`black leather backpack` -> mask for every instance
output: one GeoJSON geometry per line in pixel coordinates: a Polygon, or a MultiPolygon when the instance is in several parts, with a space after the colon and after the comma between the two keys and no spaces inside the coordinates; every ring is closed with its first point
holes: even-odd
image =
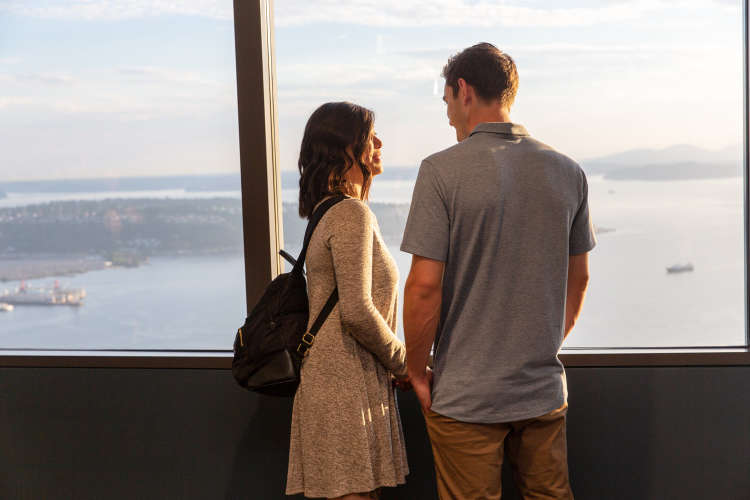
{"type": "Polygon", "coordinates": [[[316,335],[338,300],[338,291],[334,290],[308,332],[307,327],[309,318],[307,288],[303,268],[309,242],[315,228],[327,210],[344,199],[344,195],[338,195],[325,201],[313,212],[307,227],[302,248],[297,261],[290,260],[294,266],[290,273],[279,274],[267,287],[263,295],[236,334],[234,343],[233,374],[238,383],[244,388],[268,395],[293,396],[298,386],[302,360],[313,343],[316,335]]]}

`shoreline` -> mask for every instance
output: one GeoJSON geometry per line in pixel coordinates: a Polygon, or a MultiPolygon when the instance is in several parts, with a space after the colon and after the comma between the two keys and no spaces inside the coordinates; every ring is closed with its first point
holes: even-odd
{"type": "Polygon", "coordinates": [[[0,282],[6,282],[33,280],[59,276],[71,276],[97,270],[107,269],[113,266],[102,258],[86,257],[34,257],[16,258],[0,257],[0,282]]]}
{"type": "Polygon", "coordinates": [[[135,265],[118,264],[99,256],[86,255],[82,256],[53,256],[55,255],[17,257],[7,256],[0,256],[0,287],[13,282],[36,280],[58,277],[68,277],[83,274],[94,271],[109,269],[120,269],[141,267],[148,264],[151,258],[169,258],[184,259],[217,256],[235,257],[244,255],[231,252],[190,252],[192,253],[168,254],[155,254],[144,260],[140,261],[135,265]]]}

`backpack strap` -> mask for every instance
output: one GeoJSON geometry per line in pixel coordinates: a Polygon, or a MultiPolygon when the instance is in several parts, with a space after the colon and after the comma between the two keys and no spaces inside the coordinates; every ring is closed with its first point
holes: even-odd
{"type": "Polygon", "coordinates": [[[297,352],[303,357],[307,355],[309,350],[312,346],[318,332],[333,309],[338,301],[338,292],[336,287],[316,318],[309,331],[303,334],[301,341],[297,348],[297,352]]]}
{"type": "Polygon", "coordinates": [[[312,214],[308,223],[303,242],[303,246],[301,251],[292,270],[292,273],[301,273],[310,240],[316,227],[326,212],[334,205],[346,198],[343,194],[338,194],[322,202],[318,208],[312,214]]]}

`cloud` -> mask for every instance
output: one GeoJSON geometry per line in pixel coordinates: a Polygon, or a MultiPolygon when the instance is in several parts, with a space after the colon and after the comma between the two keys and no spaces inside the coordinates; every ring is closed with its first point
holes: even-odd
{"type": "MultiPolygon", "coordinates": [[[[28,86],[20,87],[16,96],[0,96],[0,108],[13,106],[30,113],[41,113],[37,116],[51,117],[55,113],[66,115],[107,115],[119,121],[136,121],[164,117],[201,117],[214,114],[233,113],[236,106],[236,99],[234,89],[219,89],[208,92],[195,92],[193,88],[174,88],[149,87],[146,92],[134,91],[130,86],[119,86],[115,83],[101,82],[96,83],[80,82],[75,86],[62,92],[48,92],[36,90],[28,86]]],[[[4,80],[0,74],[0,84],[4,80]]]]}
{"type": "Polygon", "coordinates": [[[25,73],[13,75],[13,78],[19,83],[25,83],[23,84],[33,83],[47,85],[70,85],[74,83],[74,79],[68,75],[45,73],[25,73]]]}
{"type": "Polygon", "coordinates": [[[232,2],[225,0],[181,0],[177,1],[161,0],[51,0],[37,0],[32,3],[27,0],[0,0],[0,12],[4,11],[23,16],[51,19],[84,20],[116,20],[145,18],[166,15],[180,15],[197,16],[225,20],[233,19],[232,8],[232,2]]]}
{"type": "Polygon", "coordinates": [[[278,69],[278,96],[280,104],[286,115],[308,114],[310,103],[318,103],[327,101],[350,100],[363,103],[370,103],[404,97],[406,89],[418,88],[420,84],[424,87],[424,95],[431,95],[434,81],[438,76],[442,66],[421,61],[411,60],[407,61],[389,61],[389,64],[375,64],[305,63],[281,65],[278,69]]]}
{"type": "Polygon", "coordinates": [[[69,75],[65,74],[41,73],[0,73],[0,81],[27,86],[32,85],[56,86],[65,85],[71,85],[75,83],[75,79],[69,75]]]}
{"type": "MultiPolygon", "coordinates": [[[[506,26],[524,27],[583,26],[639,19],[656,10],[683,8],[722,8],[733,10],[738,8],[741,0],[603,0],[569,3],[564,7],[553,1],[504,0],[350,0],[276,0],[274,18],[277,26],[295,26],[319,23],[332,23],[382,27],[455,26],[491,27],[506,26]]],[[[73,20],[118,20],[147,18],[168,15],[182,15],[224,20],[233,20],[232,2],[227,0],[36,0],[32,3],[27,0],[0,0],[0,11],[37,18],[73,20]]]]}
{"type": "Polygon", "coordinates": [[[40,104],[57,112],[73,114],[103,114],[116,115],[122,120],[141,120],[167,116],[201,116],[214,113],[223,113],[236,108],[236,100],[233,88],[205,93],[196,92],[192,89],[159,88],[151,89],[147,92],[134,92],[129,87],[91,85],[65,97],[53,96],[46,98],[40,98],[40,104]]]}
{"type": "MultiPolygon", "coordinates": [[[[498,48],[513,56],[520,53],[536,54],[556,54],[561,53],[574,54],[627,54],[650,53],[706,53],[726,50],[726,46],[714,43],[679,44],[675,43],[668,44],[648,43],[618,44],[564,43],[554,43],[530,44],[513,44],[503,45],[498,48]]],[[[443,65],[448,57],[459,52],[466,47],[460,46],[454,47],[432,48],[410,48],[405,50],[397,49],[387,54],[416,58],[433,61],[442,61],[443,65]]]]}
{"type": "Polygon", "coordinates": [[[13,106],[20,105],[27,105],[33,103],[33,99],[26,97],[6,97],[0,96],[0,109],[2,109],[13,106]]]}
{"type": "Polygon", "coordinates": [[[17,64],[21,62],[21,59],[18,57],[0,57],[0,64],[5,64],[9,65],[13,64],[17,64]]]}
{"type": "MultiPolygon", "coordinates": [[[[304,99],[311,97],[329,97],[341,94],[341,88],[331,86],[327,87],[323,87],[312,84],[309,88],[285,88],[278,90],[279,99],[283,98],[285,105],[289,100],[304,99]]],[[[389,98],[400,95],[396,90],[385,88],[358,88],[356,91],[358,95],[365,95],[374,98],[389,98]]]]}
{"type": "Polygon", "coordinates": [[[385,53],[386,52],[385,48],[384,37],[382,34],[378,34],[376,38],[376,54],[381,55],[385,53]]]}
{"type": "Polygon", "coordinates": [[[343,9],[340,2],[328,0],[313,2],[307,0],[283,0],[276,3],[275,19],[278,26],[292,26],[316,23],[333,23],[388,27],[423,26],[469,26],[484,27],[507,26],[523,27],[536,26],[582,26],[636,19],[640,18],[651,12],[666,7],[664,0],[636,0],[599,3],[597,7],[538,7],[486,0],[414,0],[406,2],[399,0],[364,0],[349,3],[343,9]]]}
{"type": "Polygon", "coordinates": [[[174,115],[178,116],[210,114],[236,108],[236,89],[234,79],[215,74],[164,67],[142,66],[121,66],[89,70],[73,76],[60,72],[12,72],[0,70],[0,96],[4,97],[3,106],[17,105],[32,111],[71,114],[112,114],[126,120],[157,116],[174,115]],[[31,99],[17,99],[18,96],[26,96],[31,99]]]}
{"type": "Polygon", "coordinates": [[[192,84],[218,87],[223,85],[216,81],[208,79],[195,72],[191,72],[181,71],[167,68],[148,66],[128,66],[119,68],[118,73],[124,76],[145,81],[153,81],[184,84],[192,84]]]}
{"type": "MultiPolygon", "coordinates": [[[[404,86],[424,85],[425,92],[429,93],[442,92],[441,71],[449,55],[454,54],[461,49],[457,48],[397,50],[376,58],[377,63],[355,62],[310,62],[291,64],[279,64],[277,72],[278,76],[279,96],[287,98],[296,98],[304,95],[317,96],[321,87],[326,89],[325,95],[341,91],[354,92],[358,95],[374,90],[387,90],[390,94],[401,91],[404,86]]],[[[669,71],[674,71],[676,63],[689,56],[693,60],[696,54],[707,55],[722,53],[726,47],[712,43],[688,44],[660,43],[605,44],[568,43],[511,44],[502,48],[524,64],[520,68],[523,80],[534,79],[558,78],[563,74],[598,74],[616,69],[629,69],[637,62],[642,65],[641,71],[657,69],[669,61],[669,71]],[[565,56],[565,64],[560,63],[560,55],[565,56]]],[[[714,63],[721,61],[712,55],[714,63]]]]}
{"type": "Polygon", "coordinates": [[[659,53],[670,53],[681,52],[685,53],[708,52],[719,50],[725,50],[725,47],[717,44],[693,44],[695,45],[681,44],[601,44],[563,43],[550,43],[546,44],[541,44],[510,46],[503,48],[509,52],[550,53],[557,53],[561,52],[570,53],[603,53],[607,54],[622,53],[642,53],[646,52],[659,53]]]}
{"type": "Polygon", "coordinates": [[[399,82],[411,82],[426,81],[431,83],[435,77],[439,75],[442,66],[432,64],[428,61],[411,60],[405,61],[389,60],[387,65],[383,63],[371,64],[362,63],[354,64],[343,64],[336,62],[326,64],[322,63],[309,63],[287,64],[280,65],[277,72],[280,76],[279,83],[279,88],[300,88],[324,86],[334,88],[361,86],[373,83],[382,88],[382,81],[399,82]],[[286,75],[304,76],[293,81],[286,75]]]}
{"type": "Polygon", "coordinates": [[[295,26],[319,23],[332,23],[393,28],[398,27],[458,26],[469,27],[552,27],[585,26],[628,21],[645,18],[654,11],[682,9],[715,9],[718,5],[729,10],[737,9],[740,0],[602,0],[582,2],[567,2],[564,8],[557,1],[499,0],[361,0],[347,2],[344,8],[340,0],[321,0],[314,2],[307,0],[282,0],[275,3],[275,21],[278,26],[295,26]]]}

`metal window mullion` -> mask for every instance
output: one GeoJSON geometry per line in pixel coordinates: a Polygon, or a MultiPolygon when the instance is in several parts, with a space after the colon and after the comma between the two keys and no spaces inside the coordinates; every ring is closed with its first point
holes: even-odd
{"type": "Polygon", "coordinates": [[[747,288],[750,283],[750,140],[749,136],[750,132],[750,0],[744,0],[743,5],[743,131],[743,171],[744,221],[744,239],[745,273],[744,277],[745,283],[744,289],[745,297],[745,346],[750,348],[750,293],[747,288]]]}
{"type": "Polygon", "coordinates": [[[265,23],[266,55],[267,59],[265,65],[268,77],[267,89],[269,112],[268,118],[270,122],[268,134],[266,140],[271,156],[269,165],[272,181],[268,188],[272,191],[272,211],[274,215],[274,223],[275,233],[272,237],[275,244],[272,249],[273,264],[272,275],[277,276],[283,269],[283,262],[279,252],[283,246],[283,213],[279,145],[278,116],[278,101],[275,56],[274,11],[274,0],[265,0],[265,23]]]}
{"type": "Polygon", "coordinates": [[[245,256],[246,296],[248,311],[252,308],[270,280],[277,275],[282,267],[278,251],[281,246],[281,218],[280,189],[278,177],[278,163],[275,75],[273,56],[273,33],[272,0],[234,0],[235,33],[238,110],[245,256]]]}

